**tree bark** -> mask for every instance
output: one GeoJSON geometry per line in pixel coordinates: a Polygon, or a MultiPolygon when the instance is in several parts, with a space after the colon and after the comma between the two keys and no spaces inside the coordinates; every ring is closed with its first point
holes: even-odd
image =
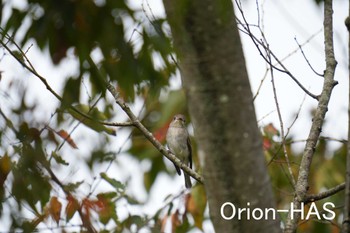
{"type": "Polygon", "coordinates": [[[341,233],[346,233],[350,232],[350,0],[349,2],[349,14],[345,21],[345,25],[348,31],[349,36],[348,41],[348,67],[349,81],[349,85],[348,112],[348,137],[347,148],[346,167],[346,174],[345,197],[344,210],[343,215],[344,215],[343,219],[341,233]]]}
{"type": "MultiPolygon", "coordinates": [[[[324,0],[324,37],[325,51],[326,69],[324,73],[324,82],[322,91],[318,99],[319,101],[313,118],[311,127],[308,138],[306,142],[301,162],[299,167],[299,171],[293,203],[293,209],[298,210],[302,208],[302,203],[307,201],[308,181],[312,160],[319,137],[322,130],[322,126],[328,109],[328,105],[333,88],[338,83],[334,80],[334,76],[337,63],[334,56],[333,37],[333,15],[332,0],[324,0]]],[[[296,231],[298,222],[301,216],[300,212],[295,212],[289,211],[288,217],[286,222],[285,233],[292,233],[296,231]]]]}
{"type": "MultiPolygon", "coordinates": [[[[261,136],[257,124],[250,86],[238,30],[235,20],[232,2],[228,0],[213,1],[209,0],[164,0],[165,7],[179,61],[183,83],[188,99],[189,110],[191,117],[202,163],[205,186],[208,198],[210,214],[216,232],[242,233],[247,232],[280,232],[280,222],[277,212],[275,218],[271,215],[267,216],[268,220],[263,219],[259,221],[253,219],[252,211],[256,208],[262,209],[275,207],[273,194],[264,159],[261,136]],[[249,208],[250,216],[247,215],[247,211],[243,213],[240,221],[237,212],[232,220],[224,220],[220,213],[221,207],[225,202],[231,202],[237,208],[249,208]]],[[[225,214],[228,218],[232,213],[232,209],[225,207],[225,214]]]]}

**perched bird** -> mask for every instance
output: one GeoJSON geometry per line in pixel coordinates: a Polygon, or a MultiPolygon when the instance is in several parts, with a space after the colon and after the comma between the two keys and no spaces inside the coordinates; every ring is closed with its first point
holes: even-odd
{"type": "MultiPolygon", "coordinates": [[[[189,134],[186,128],[185,121],[185,116],[181,114],[178,114],[174,116],[172,121],[169,126],[166,137],[167,144],[170,151],[172,153],[180,160],[185,164],[192,168],[192,149],[189,134]]],[[[186,188],[191,188],[192,186],[190,176],[184,172],[185,184],[186,188]]],[[[179,167],[174,164],[178,174],[181,175],[181,171],[179,167]]]]}

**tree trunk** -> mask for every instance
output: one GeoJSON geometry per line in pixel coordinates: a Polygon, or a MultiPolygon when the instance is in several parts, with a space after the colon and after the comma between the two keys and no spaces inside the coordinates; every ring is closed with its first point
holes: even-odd
{"type": "MultiPolygon", "coordinates": [[[[206,190],[208,197],[210,216],[216,232],[242,233],[247,232],[280,232],[280,222],[277,212],[275,218],[270,214],[259,221],[254,220],[254,217],[259,217],[259,211],[253,212],[254,208],[258,208],[265,212],[265,208],[274,208],[275,204],[270,182],[265,163],[262,146],[262,138],[257,125],[250,86],[238,30],[235,19],[231,0],[212,1],[208,0],[163,0],[174,40],[174,45],[178,55],[183,83],[188,99],[188,104],[191,117],[202,163],[206,190]],[[230,220],[225,220],[220,213],[222,205],[226,202],[230,202],[236,206],[236,215],[230,220]],[[250,208],[241,215],[239,221],[238,208],[250,208]],[[250,216],[246,213],[250,212],[250,216]]],[[[224,209],[226,217],[230,217],[233,209],[228,206],[224,209]]]]}

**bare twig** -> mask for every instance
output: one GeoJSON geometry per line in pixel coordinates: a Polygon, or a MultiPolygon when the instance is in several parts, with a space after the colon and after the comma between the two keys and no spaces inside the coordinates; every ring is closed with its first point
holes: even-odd
{"type": "MultiPolygon", "coordinates": [[[[311,97],[317,100],[318,100],[319,96],[315,95],[309,91],[301,84],[298,80],[284,65],[272,51],[268,48],[267,44],[265,44],[265,41],[260,40],[251,32],[250,27],[245,17],[245,15],[242,8],[241,3],[236,0],[237,7],[240,12],[244,22],[243,24],[236,16],[236,20],[244,29],[245,30],[239,29],[239,30],[246,34],[251,38],[253,43],[258,50],[263,59],[276,70],[284,73],[288,75],[303,91],[311,97]],[[269,50],[271,51],[269,52],[273,59],[275,59],[278,64],[282,68],[279,68],[272,63],[271,58],[270,60],[263,54],[265,53],[261,50],[260,45],[264,50],[264,51],[269,50]]],[[[263,31],[262,31],[260,27],[258,27],[259,30],[263,37],[264,37],[263,31]]]]}
{"type": "Polygon", "coordinates": [[[322,192],[318,194],[311,194],[307,195],[304,201],[305,204],[316,201],[324,199],[333,195],[339,192],[340,191],[344,190],[345,186],[345,183],[342,183],[326,191],[322,192]]]}
{"type": "MultiPolygon", "coordinates": [[[[274,74],[273,70],[272,65],[271,65],[270,70],[272,87],[275,103],[277,111],[278,117],[280,124],[281,135],[282,141],[282,146],[289,173],[289,178],[290,176],[291,183],[293,186],[294,189],[295,187],[295,180],[290,164],[287,152],[286,143],[286,139],[284,131],[284,126],[281,111],[279,105],[276,89],[275,84],[274,78],[274,74]]],[[[271,64],[271,58],[270,51],[269,49],[266,50],[267,56],[270,62],[268,63],[271,64]]]]}
{"type": "MultiPolygon", "coordinates": [[[[322,32],[322,28],[315,33],[310,36],[304,43],[298,45],[300,46],[298,47],[292,51],[284,57],[278,61],[281,63],[290,57],[298,51],[304,46],[310,42],[313,38],[321,32],[322,32]]],[[[270,69],[269,67],[268,67],[265,72],[262,78],[256,93],[253,98],[253,102],[256,99],[259,93],[261,88],[262,88],[262,85],[265,80],[270,69]]],[[[276,67],[279,63],[277,62],[275,62],[272,67],[278,71],[283,72],[276,67]]],[[[305,93],[309,95],[311,94],[305,93]]],[[[323,78],[323,75],[322,76],[323,78]]]]}
{"type": "Polygon", "coordinates": [[[255,100],[259,94],[259,93],[266,78],[268,76],[269,68],[267,68],[264,74],[262,79],[261,80],[258,88],[256,93],[253,98],[253,101],[255,101],[255,100]]]}
{"type": "Polygon", "coordinates": [[[321,77],[325,76],[324,75],[319,73],[314,69],[309,61],[306,56],[301,46],[297,40],[296,36],[294,39],[298,46],[305,60],[309,66],[312,71],[317,75],[321,77]]]}
{"type": "MultiPolygon", "coordinates": [[[[344,144],[345,144],[349,141],[343,139],[339,139],[330,137],[320,136],[320,139],[323,139],[329,141],[333,141],[338,142],[344,144]]],[[[288,144],[299,143],[304,143],[308,140],[306,139],[300,139],[296,140],[292,140],[288,142],[288,144]]]]}
{"type": "Polygon", "coordinates": [[[303,99],[295,116],[292,122],[288,128],[287,127],[287,132],[285,136],[286,138],[289,134],[291,129],[297,120],[301,111],[301,110],[306,98],[306,94],[305,94],[303,99]]]}
{"type": "MultiPolygon", "coordinates": [[[[284,136],[285,140],[287,138],[289,134],[291,129],[298,118],[305,100],[306,95],[305,93],[302,103],[300,105],[296,115],[294,119],[290,125],[287,129],[287,131],[285,135],[284,136]]],[[[276,160],[275,159],[282,147],[288,144],[292,144],[292,143],[290,140],[289,142],[285,141],[284,142],[276,151],[276,153],[275,153],[267,164],[268,167],[272,162],[276,162],[276,160]]],[[[305,142],[305,140],[302,141],[305,142]]],[[[295,186],[295,183],[294,184],[295,186]]]]}
{"type": "Polygon", "coordinates": [[[106,126],[110,126],[121,127],[133,126],[135,125],[131,122],[101,122],[102,124],[106,126]]]}
{"type": "Polygon", "coordinates": [[[323,31],[323,28],[321,28],[313,34],[307,39],[302,43],[301,43],[299,48],[299,46],[297,47],[292,51],[284,57],[281,59],[279,60],[282,62],[284,61],[300,50],[300,47],[302,48],[303,47],[306,45],[314,38],[320,33],[323,31]]]}

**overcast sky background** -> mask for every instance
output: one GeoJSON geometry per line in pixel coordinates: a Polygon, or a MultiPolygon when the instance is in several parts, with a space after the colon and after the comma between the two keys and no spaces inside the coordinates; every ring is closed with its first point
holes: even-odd
{"type": "MultiPolygon", "coordinates": [[[[297,49],[296,39],[301,44],[313,37],[303,48],[305,54],[315,70],[322,74],[325,66],[323,43],[323,6],[318,6],[311,0],[267,0],[258,2],[261,20],[267,40],[272,51],[281,59],[297,49]]],[[[326,123],[323,129],[322,135],[340,139],[347,139],[348,80],[347,61],[347,45],[348,37],[344,22],[348,12],[348,2],[344,0],[335,0],[334,5],[334,33],[335,55],[338,62],[335,78],[339,83],[334,89],[326,119],[326,123]]],[[[289,133],[296,139],[306,139],[308,134],[311,123],[310,110],[316,107],[317,102],[306,95],[304,103],[305,94],[289,77],[276,71],[275,78],[277,93],[285,130],[289,127],[303,102],[302,108],[297,121],[289,133]]],[[[44,87],[39,80],[29,74],[9,56],[4,56],[0,64],[0,70],[4,70],[3,77],[0,84],[0,95],[6,92],[7,85],[13,79],[21,79],[21,85],[29,87],[28,97],[30,102],[39,101],[46,109],[36,115],[34,119],[43,119],[48,120],[58,102],[44,87]]],[[[72,53],[58,66],[53,66],[47,52],[42,52],[34,45],[27,55],[40,74],[45,77],[54,90],[60,93],[65,80],[62,78],[76,73],[77,62],[72,53]]],[[[131,177],[130,188],[142,200],[146,200],[146,193],[142,188],[143,177],[134,173],[140,169],[138,162],[129,157],[122,154],[118,159],[118,165],[114,164],[108,171],[109,175],[123,182],[131,177]]],[[[176,195],[184,188],[183,177],[173,178],[163,174],[159,178],[152,190],[148,204],[142,209],[147,213],[153,214],[157,210],[164,205],[163,199],[170,194],[176,195]]],[[[319,94],[322,87],[322,78],[315,75],[311,70],[299,51],[290,56],[283,62],[287,67],[300,82],[314,94],[319,94]]],[[[264,82],[255,103],[259,127],[272,123],[279,129],[279,123],[272,91],[271,79],[269,75],[264,82]]],[[[255,95],[266,70],[266,65],[248,36],[242,34],[245,57],[253,94],[255,95]]],[[[78,180],[89,170],[79,165],[74,165],[74,156],[87,157],[94,146],[90,143],[85,145],[78,144],[80,150],[65,149],[70,153],[75,153],[71,158],[66,158],[73,168],[73,172],[60,171],[62,176],[70,179],[72,175],[78,180]]],[[[128,2],[135,8],[144,7],[149,14],[148,4],[156,16],[164,16],[164,10],[161,0],[134,0],[128,2]]],[[[252,0],[243,1],[243,9],[250,24],[258,24],[256,1],[252,0]]],[[[82,128],[74,135],[77,141],[89,141],[98,140],[97,135],[92,134],[90,130],[82,128]]],[[[110,149],[117,151],[127,138],[128,130],[121,130],[110,149]]],[[[122,217],[131,212],[140,211],[125,205],[118,209],[118,214],[122,217]]],[[[14,105],[19,101],[10,93],[11,98],[0,104],[0,107],[10,104],[14,105]]],[[[180,77],[173,77],[172,83],[174,88],[180,88],[180,77]]],[[[20,8],[24,7],[24,0],[14,0],[13,4],[20,8]]],[[[204,228],[204,232],[213,232],[211,225],[207,223],[204,228]]],[[[149,164],[145,163],[141,165],[141,170],[149,169],[149,164]]],[[[299,143],[295,146],[299,150],[303,149],[304,143],[299,143]]],[[[136,104],[133,108],[138,113],[141,104],[136,104]]],[[[106,171],[106,166],[102,165],[99,171],[106,171]]],[[[339,144],[334,142],[332,147],[337,148],[339,144]]],[[[126,149],[131,145],[127,143],[122,149],[126,149]]],[[[7,223],[3,218],[0,226],[7,223]]],[[[0,152],[6,151],[6,148],[0,148],[0,152]]],[[[101,190],[108,188],[101,184],[101,190]]]]}

